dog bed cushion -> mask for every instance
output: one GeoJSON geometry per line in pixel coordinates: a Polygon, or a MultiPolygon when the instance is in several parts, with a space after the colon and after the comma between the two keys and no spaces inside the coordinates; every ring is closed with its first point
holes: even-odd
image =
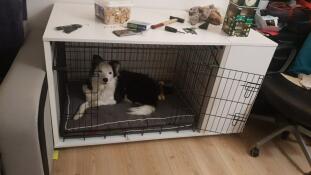
{"type": "Polygon", "coordinates": [[[193,126],[195,116],[189,106],[184,104],[184,99],[175,94],[167,95],[165,101],[159,101],[155,112],[147,116],[139,116],[127,114],[129,108],[134,106],[133,104],[128,102],[122,102],[116,105],[100,106],[87,109],[83,117],[77,120],[73,120],[73,117],[78,110],[79,106],[86,100],[82,91],[82,83],[71,83],[67,85],[67,93],[65,107],[62,108],[61,133],[64,136],[77,135],[71,133],[78,133],[95,132],[93,133],[117,130],[124,132],[130,133],[131,131],[135,132],[145,130],[161,130],[181,128],[193,126]]]}

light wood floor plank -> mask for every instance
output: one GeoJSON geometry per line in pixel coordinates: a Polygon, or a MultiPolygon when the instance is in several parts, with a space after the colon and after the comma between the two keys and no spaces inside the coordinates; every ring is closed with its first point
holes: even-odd
{"type": "Polygon", "coordinates": [[[192,153],[192,155],[196,160],[197,163],[202,171],[203,174],[210,175],[223,175],[230,174],[230,170],[224,163],[224,161],[220,155],[216,147],[218,146],[213,143],[215,139],[215,137],[211,137],[208,139],[202,138],[198,139],[196,138],[185,140],[187,143],[192,153]],[[220,165],[223,167],[219,168],[219,166],[220,165]]]}
{"type": "Polygon", "coordinates": [[[278,139],[263,146],[261,150],[261,155],[257,158],[253,158],[248,155],[248,150],[251,145],[258,140],[271,132],[274,128],[266,123],[255,121],[249,122],[244,133],[239,135],[211,136],[207,137],[161,140],[142,142],[87,147],[64,149],[60,150],[59,159],[54,161],[54,175],[297,175],[301,175],[306,172],[311,170],[298,144],[290,139],[285,141],[278,139]]]}
{"type": "Polygon", "coordinates": [[[166,155],[169,160],[169,165],[174,175],[197,175],[202,174],[201,170],[198,165],[197,161],[195,160],[193,155],[192,155],[190,150],[186,142],[178,139],[175,139],[170,142],[161,144],[166,155]]]}
{"type": "Polygon", "coordinates": [[[129,154],[131,159],[131,163],[135,172],[134,174],[137,175],[168,175],[172,174],[172,172],[165,155],[161,145],[161,142],[156,142],[148,141],[150,142],[145,142],[143,145],[139,143],[128,144],[128,148],[127,150],[129,154]]]}

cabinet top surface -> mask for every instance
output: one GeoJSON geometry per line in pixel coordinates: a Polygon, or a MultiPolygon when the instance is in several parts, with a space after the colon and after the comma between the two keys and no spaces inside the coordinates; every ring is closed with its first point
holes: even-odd
{"type": "MultiPolygon", "coordinates": [[[[43,36],[43,41],[56,41],[79,42],[94,42],[117,43],[148,44],[186,45],[239,45],[262,46],[276,46],[277,44],[254,30],[251,31],[248,37],[234,37],[228,36],[221,30],[221,26],[216,26],[210,25],[208,30],[196,29],[197,35],[190,34],[172,33],[164,31],[164,27],[159,28],[154,30],[150,29],[142,34],[133,36],[121,37],[115,36],[111,31],[125,28],[121,25],[105,25],[100,20],[95,17],[95,9],[93,4],[65,3],[55,3],[43,36]],[[80,24],[84,26],[69,34],[64,33],[61,31],[54,30],[56,26],[70,25],[68,24],[80,24]]],[[[186,10],[178,10],[156,9],[132,7],[131,16],[131,20],[142,21],[154,24],[167,20],[168,20],[169,16],[175,16],[187,19],[184,23],[176,23],[169,25],[182,31],[182,28],[192,27],[188,21],[188,14],[186,10]]]]}

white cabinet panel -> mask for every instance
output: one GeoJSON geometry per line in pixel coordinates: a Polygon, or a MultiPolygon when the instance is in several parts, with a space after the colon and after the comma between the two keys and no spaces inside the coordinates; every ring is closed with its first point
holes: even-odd
{"type": "Polygon", "coordinates": [[[270,63],[272,57],[277,46],[273,47],[265,47],[243,46],[231,46],[230,49],[227,60],[226,61],[225,68],[243,71],[252,73],[261,74],[265,74],[270,63]]]}

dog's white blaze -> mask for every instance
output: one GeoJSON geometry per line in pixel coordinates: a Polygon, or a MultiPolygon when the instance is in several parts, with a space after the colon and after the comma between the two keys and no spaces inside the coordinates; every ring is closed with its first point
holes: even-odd
{"type": "Polygon", "coordinates": [[[155,111],[155,107],[150,105],[144,105],[142,106],[129,108],[130,112],[128,112],[128,114],[133,115],[149,115],[155,111]]]}

